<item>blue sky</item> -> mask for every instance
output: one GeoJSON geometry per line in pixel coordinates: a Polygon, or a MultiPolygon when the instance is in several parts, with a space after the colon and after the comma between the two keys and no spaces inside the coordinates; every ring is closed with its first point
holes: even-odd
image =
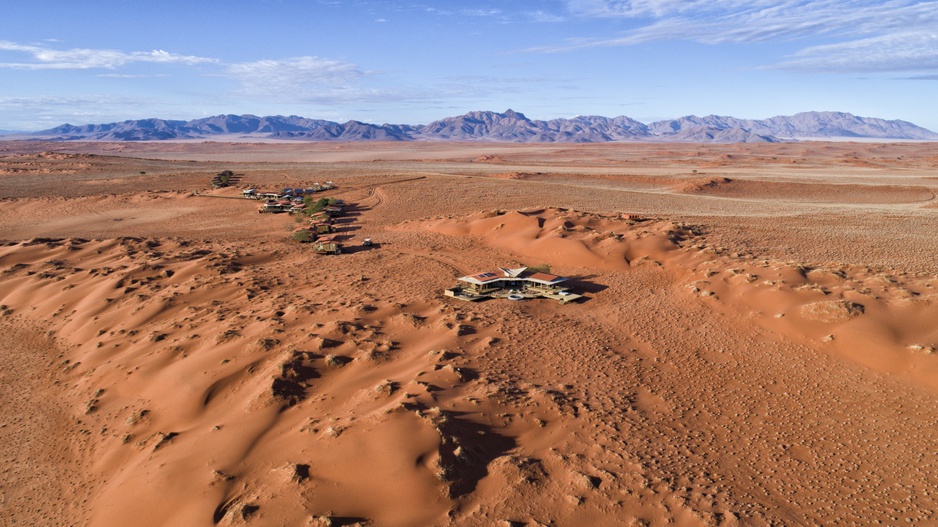
{"type": "Polygon", "coordinates": [[[846,111],[860,116],[907,120],[938,132],[938,1],[788,0],[528,0],[421,2],[390,0],[96,0],[92,2],[34,0],[6,2],[0,27],[0,130],[37,130],[63,124],[102,123],[149,117],[189,119],[218,114],[295,115],[341,121],[353,119],[376,123],[419,124],[473,110],[516,110],[538,119],[583,115],[628,116],[646,122],[692,114],[763,118],[813,110],[846,111]]]}

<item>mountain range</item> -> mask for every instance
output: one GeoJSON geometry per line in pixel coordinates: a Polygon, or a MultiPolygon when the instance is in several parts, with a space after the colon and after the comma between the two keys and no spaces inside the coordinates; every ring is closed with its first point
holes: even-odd
{"type": "Polygon", "coordinates": [[[233,135],[245,138],[264,138],[305,141],[478,141],[532,143],[580,143],[626,141],[696,142],[711,143],[773,142],[803,139],[833,139],[938,140],[938,134],[906,121],[861,117],[839,112],[808,112],[757,120],[712,115],[704,117],[688,116],[646,124],[627,117],[581,116],[548,120],[533,120],[518,112],[508,110],[504,112],[476,111],[435,121],[425,125],[371,124],[353,120],[344,123],[293,116],[221,115],[188,121],[153,118],[106,124],[72,125],[66,124],[47,130],[27,134],[31,137],[55,140],[138,141],[201,139],[233,135]]]}

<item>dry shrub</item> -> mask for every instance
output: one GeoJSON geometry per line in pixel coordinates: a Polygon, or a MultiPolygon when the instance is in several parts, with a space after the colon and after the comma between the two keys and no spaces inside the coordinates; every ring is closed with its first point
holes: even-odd
{"type": "Polygon", "coordinates": [[[802,307],[801,313],[804,318],[817,321],[829,323],[846,321],[863,314],[865,310],[863,305],[844,300],[832,300],[811,303],[802,307]]]}

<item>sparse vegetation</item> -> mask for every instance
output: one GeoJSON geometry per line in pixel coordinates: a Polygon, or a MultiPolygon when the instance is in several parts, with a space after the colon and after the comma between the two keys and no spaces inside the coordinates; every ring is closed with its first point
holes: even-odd
{"type": "Polygon", "coordinates": [[[345,356],[337,355],[333,355],[331,354],[326,356],[325,361],[326,365],[332,367],[340,367],[351,362],[351,359],[345,356]]]}
{"type": "Polygon", "coordinates": [[[313,235],[309,230],[305,229],[295,231],[291,236],[291,239],[297,242],[302,243],[308,243],[313,241],[313,235]]]}
{"type": "Polygon", "coordinates": [[[293,474],[291,479],[296,482],[300,483],[309,479],[310,475],[310,464],[295,464],[293,467],[293,474]]]}
{"type": "Polygon", "coordinates": [[[336,200],[333,198],[327,198],[325,197],[316,199],[312,196],[307,196],[303,198],[304,208],[303,213],[307,216],[312,216],[312,215],[322,211],[327,207],[334,204],[336,200]]]}
{"type": "Polygon", "coordinates": [[[234,174],[231,170],[225,170],[218,174],[217,175],[219,186],[229,186],[231,179],[234,174]]]}
{"type": "Polygon", "coordinates": [[[276,346],[280,344],[280,340],[275,338],[262,338],[257,341],[257,345],[261,350],[265,351],[269,351],[276,347],[276,346]]]}

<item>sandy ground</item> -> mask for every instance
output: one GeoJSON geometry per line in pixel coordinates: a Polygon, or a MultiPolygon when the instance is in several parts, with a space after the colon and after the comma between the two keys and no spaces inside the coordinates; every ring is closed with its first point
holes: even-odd
{"type": "Polygon", "coordinates": [[[938,441],[932,432],[938,391],[937,153],[933,144],[813,143],[767,145],[240,144],[212,143],[6,143],[0,143],[0,450],[3,523],[14,525],[812,525],[927,524],[937,521],[938,441]],[[209,189],[210,176],[226,168],[245,175],[243,185],[272,190],[332,180],[339,186],[327,194],[353,204],[337,230],[347,253],[322,257],[288,238],[298,224],[288,215],[262,214],[235,189],[209,189]],[[442,295],[458,276],[501,267],[544,264],[587,298],[564,306],[548,300],[464,303],[442,295]]]}

